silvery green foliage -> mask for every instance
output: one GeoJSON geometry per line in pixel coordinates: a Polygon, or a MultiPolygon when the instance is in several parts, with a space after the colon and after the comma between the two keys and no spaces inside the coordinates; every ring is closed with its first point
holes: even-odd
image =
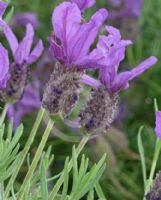
{"type": "MultiPolygon", "coordinates": [[[[11,122],[7,127],[4,122],[6,110],[1,116],[0,121],[0,199],[11,200],[19,200],[17,199],[26,200],[51,200],[55,199],[66,200],[78,200],[84,197],[90,200],[97,198],[102,200],[106,199],[100,186],[99,181],[106,167],[105,163],[106,155],[104,155],[98,163],[93,166],[94,167],[89,168],[89,159],[82,155],[82,157],[78,159],[79,152],[78,148],[73,147],[71,159],[70,160],[68,156],[65,161],[63,170],[58,174],[53,177],[49,177],[51,171],[55,170],[50,167],[54,159],[54,155],[51,155],[51,151],[52,147],[50,146],[47,151],[42,153],[41,158],[35,170],[24,189],[22,191],[23,183],[20,185],[16,185],[16,180],[12,180],[14,176],[13,175],[19,167],[20,161],[22,159],[23,147],[20,151],[20,139],[23,133],[23,125],[19,126],[13,135],[13,125],[11,122]],[[21,193],[21,198],[18,196],[21,188],[21,193]]],[[[28,171],[30,171],[32,166],[33,161],[35,157],[31,160],[28,153],[25,159],[26,159],[28,167],[28,171]]],[[[18,176],[21,176],[21,171],[18,170],[18,176]]]]}

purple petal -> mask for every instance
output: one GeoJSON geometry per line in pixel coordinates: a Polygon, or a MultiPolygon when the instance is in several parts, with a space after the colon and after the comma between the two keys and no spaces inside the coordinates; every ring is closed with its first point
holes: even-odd
{"type": "Polygon", "coordinates": [[[21,64],[25,61],[27,61],[27,60],[29,56],[32,44],[34,35],[34,30],[31,24],[28,24],[26,27],[26,34],[25,36],[19,45],[16,51],[14,56],[16,63],[21,64]]]}
{"type": "Polygon", "coordinates": [[[132,70],[131,71],[131,76],[129,80],[131,80],[138,76],[151,67],[157,62],[157,58],[153,56],[149,57],[149,58],[145,60],[135,68],[132,70]]]}
{"type": "Polygon", "coordinates": [[[8,3],[1,1],[0,2],[0,17],[1,19],[8,5],[8,3]]]}
{"type": "Polygon", "coordinates": [[[69,53],[68,52],[69,45],[73,38],[73,35],[75,35],[79,28],[79,24],[81,23],[81,13],[79,9],[76,4],[65,2],[55,8],[54,13],[53,11],[52,21],[54,32],[54,33],[59,40],[60,40],[63,47],[66,55],[68,56],[69,53]]]}
{"type": "Polygon", "coordinates": [[[88,23],[81,24],[81,13],[79,9],[75,3],[68,3],[66,2],[57,7],[53,13],[53,17],[52,19],[54,31],[55,36],[53,38],[55,37],[55,43],[57,38],[58,39],[60,40],[58,46],[53,42],[53,48],[54,54],[60,56],[56,59],[58,59],[63,56],[65,60],[67,65],[71,65],[74,64],[79,66],[80,65],[83,58],[84,57],[88,54],[89,49],[92,43],[93,43],[100,28],[107,16],[107,12],[105,9],[101,9],[97,12],[96,12],[88,23]],[[60,53],[61,50],[63,50],[63,53],[60,53]],[[57,47],[60,46],[60,48],[57,47]]]}
{"type": "Polygon", "coordinates": [[[58,45],[55,41],[54,39],[50,38],[50,47],[51,55],[52,53],[54,57],[61,62],[65,62],[66,60],[66,56],[65,58],[63,47],[58,45]]]}
{"type": "Polygon", "coordinates": [[[107,16],[107,12],[105,9],[101,9],[93,15],[91,19],[88,23],[84,24],[80,27],[79,32],[73,39],[73,42],[71,48],[71,55],[74,60],[76,60],[76,64],[79,65],[81,65],[81,62],[83,58],[84,57],[89,53],[89,49],[92,44],[94,41],[97,35],[99,30],[107,16]]]}
{"type": "Polygon", "coordinates": [[[72,3],[76,3],[81,11],[83,11],[88,8],[93,6],[95,4],[95,0],[71,0],[72,3]]]}
{"type": "Polygon", "coordinates": [[[156,112],[156,125],[155,130],[157,137],[161,139],[161,111],[157,111],[159,112],[156,112]]]}
{"type": "Polygon", "coordinates": [[[101,82],[85,74],[85,75],[82,76],[80,80],[80,83],[83,83],[97,89],[99,87],[102,85],[101,82]]]}
{"type": "MultiPolygon", "coordinates": [[[[105,35],[100,36],[99,39],[97,46],[97,48],[92,51],[89,55],[83,58],[79,64],[83,67],[88,66],[85,68],[100,68],[101,70],[103,69],[103,71],[99,71],[104,75],[102,76],[108,76],[109,71],[114,75],[115,75],[115,71],[117,71],[118,70],[114,67],[119,65],[119,64],[123,59],[125,55],[125,47],[131,44],[131,41],[127,40],[120,40],[120,34],[118,30],[112,27],[106,27],[110,32],[111,33],[107,36],[103,36],[105,35]],[[107,70],[107,74],[104,70],[105,69],[107,70]]],[[[102,80],[104,77],[100,76],[102,80]]],[[[113,80],[114,77],[111,79],[113,80]]]]}
{"type": "Polygon", "coordinates": [[[114,82],[110,88],[109,86],[109,89],[112,93],[120,91],[122,89],[127,89],[129,86],[128,81],[131,75],[131,72],[124,72],[122,73],[121,73],[118,75],[116,77],[114,81],[114,82]]]}
{"type": "Polygon", "coordinates": [[[0,88],[2,88],[6,87],[6,84],[9,77],[9,62],[8,53],[6,49],[0,44],[0,88]]]}
{"type": "Polygon", "coordinates": [[[157,61],[156,57],[152,56],[151,57],[142,62],[142,63],[135,68],[128,72],[123,72],[116,76],[111,88],[111,91],[114,92],[118,91],[122,89],[127,89],[129,85],[128,82],[136,77],[140,75],[155,64],[157,61]]]}
{"type": "Polygon", "coordinates": [[[3,29],[3,31],[7,39],[11,49],[13,55],[13,57],[18,47],[18,41],[16,37],[11,28],[7,25],[5,25],[3,29]]]}
{"type": "Polygon", "coordinates": [[[34,62],[40,57],[42,53],[44,48],[43,45],[42,40],[39,40],[39,41],[36,46],[31,53],[27,61],[28,64],[32,64],[34,62]]]}

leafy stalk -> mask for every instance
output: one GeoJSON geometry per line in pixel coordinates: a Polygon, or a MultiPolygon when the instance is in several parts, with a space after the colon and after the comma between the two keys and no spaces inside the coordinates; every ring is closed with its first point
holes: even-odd
{"type": "Polygon", "coordinates": [[[19,191],[18,197],[17,200],[21,200],[24,194],[26,188],[30,181],[37,166],[42,154],[44,148],[50,133],[53,127],[53,123],[50,119],[49,121],[43,136],[37,150],[35,155],[28,172],[19,191]]]}
{"type": "Polygon", "coordinates": [[[39,110],[38,114],[32,129],[28,139],[24,148],[21,154],[21,158],[17,166],[17,167],[14,172],[9,181],[7,187],[6,185],[5,196],[7,198],[13,186],[15,180],[24,161],[27,155],[31,145],[32,144],[38,129],[42,120],[45,110],[43,108],[39,110]]]}

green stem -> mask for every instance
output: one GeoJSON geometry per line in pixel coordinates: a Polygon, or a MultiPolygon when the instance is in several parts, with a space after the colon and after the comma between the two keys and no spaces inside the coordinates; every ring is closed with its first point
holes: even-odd
{"type": "MultiPolygon", "coordinates": [[[[63,183],[64,177],[64,172],[63,172],[58,180],[55,185],[49,196],[49,199],[47,200],[54,200],[57,195],[58,192],[63,183]]],[[[84,137],[78,146],[76,150],[77,154],[77,156],[78,156],[84,147],[86,143],[87,143],[89,138],[87,137],[89,136],[84,136],[84,137]]],[[[72,168],[73,162],[72,164],[72,160],[71,159],[68,165],[68,171],[70,172],[72,168]]]]}
{"type": "Polygon", "coordinates": [[[157,163],[161,149],[161,140],[157,139],[155,149],[153,160],[151,169],[149,179],[146,187],[145,194],[150,190],[150,186],[152,185],[155,171],[157,163]]]}
{"type": "Polygon", "coordinates": [[[19,164],[18,164],[16,169],[15,170],[15,171],[11,177],[9,182],[6,188],[5,193],[5,197],[7,198],[9,194],[9,193],[11,190],[14,182],[23,163],[25,159],[26,155],[27,155],[31,145],[32,144],[38,129],[42,120],[45,110],[42,108],[41,108],[38,113],[37,117],[30,134],[25,146],[22,152],[21,153],[21,158],[19,164]]]}
{"type": "Polygon", "coordinates": [[[28,172],[19,191],[17,200],[22,200],[25,190],[30,181],[37,166],[42,154],[44,148],[51,131],[53,127],[53,123],[50,119],[48,123],[48,124],[42,138],[35,155],[28,172]]]}

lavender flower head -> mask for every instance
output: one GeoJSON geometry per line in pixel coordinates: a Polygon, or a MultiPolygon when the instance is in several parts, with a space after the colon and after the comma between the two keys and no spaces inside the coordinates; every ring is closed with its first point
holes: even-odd
{"type": "Polygon", "coordinates": [[[50,113],[54,114],[60,111],[63,117],[67,117],[76,103],[79,97],[80,91],[79,79],[81,78],[83,74],[85,69],[92,69],[99,68],[97,61],[91,57],[90,48],[92,44],[93,44],[100,29],[107,16],[107,12],[105,9],[101,9],[92,16],[89,22],[82,23],[82,17],[81,12],[86,8],[93,5],[94,1],[73,1],[73,3],[65,2],[56,7],[53,13],[52,19],[53,29],[53,33],[50,39],[50,49],[53,56],[60,62],[55,65],[54,70],[46,88],[43,99],[43,105],[50,113]]]}
{"type": "Polygon", "coordinates": [[[156,124],[155,131],[158,138],[161,139],[161,111],[157,111],[159,112],[156,112],[156,124]]]}
{"type": "Polygon", "coordinates": [[[107,25],[106,29],[110,35],[106,36],[100,36],[97,46],[97,48],[94,53],[95,57],[96,60],[97,58],[102,66],[102,67],[99,68],[99,78],[100,82],[96,81],[96,82],[89,77],[85,76],[83,77],[82,82],[83,82],[97,88],[102,85],[104,85],[108,91],[108,92],[113,93],[119,92],[121,90],[128,89],[129,85],[129,81],[140,75],[145,71],[151,67],[157,62],[157,58],[153,56],[152,56],[145,60],[135,68],[130,71],[128,71],[122,72],[118,74],[118,69],[121,61],[124,59],[125,55],[125,50],[126,46],[132,44],[131,41],[127,40],[122,40],[121,37],[119,30],[113,27],[107,25]]]}
{"type": "Polygon", "coordinates": [[[25,87],[23,98],[16,103],[12,105],[9,106],[7,114],[9,118],[9,119],[13,119],[14,127],[15,130],[19,125],[21,122],[23,116],[30,113],[35,110],[40,108],[41,104],[40,99],[40,83],[36,80],[31,84],[27,85],[26,89],[25,87]]]}
{"type": "Polygon", "coordinates": [[[99,81],[92,78],[86,75],[82,76],[82,82],[95,88],[92,93],[91,98],[87,102],[86,107],[82,108],[79,115],[80,119],[80,124],[84,127],[89,131],[93,131],[97,132],[101,130],[103,131],[110,127],[111,124],[115,118],[118,111],[118,106],[119,98],[118,94],[120,90],[128,89],[129,85],[129,81],[133,79],[141,74],[152,66],[156,63],[157,59],[153,56],[147,59],[135,68],[129,71],[122,72],[118,74],[118,70],[120,63],[124,59],[125,53],[125,47],[132,43],[127,40],[121,40],[120,32],[116,29],[110,26],[106,27],[109,34],[108,36],[100,36],[97,46],[97,49],[94,50],[93,56],[97,61],[98,59],[100,64],[99,73],[99,81]]]}
{"type": "MultiPolygon", "coordinates": [[[[37,44],[33,50],[31,52],[31,47],[33,42],[34,32],[32,25],[28,24],[26,27],[26,33],[24,37],[20,43],[18,43],[18,41],[16,37],[9,26],[5,24],[3,27],[3,31],[9,43],[12,53],[14,61],[10,64],[8,74],[10,77],[7,82],[5,88],[0,90],[0,96],[1,100],[6,101],[12,102],[16,101],[21,98],[24,89],[27,81],[28,73],[29,69],[28,66],[30,65],[38,59],[41,54],[43,50],[43,45],[41,40],[39,40],[37,44]]],[[[8,65],[7,62],[7,57],[6,60],[6,66],[8,65]]],[[[6,69],[7,71],[7,66],[6,69]]]]}
{"type": "Polygon", "coordinates": [[[51,47],[51,51],[56,59],[66,67],[75,67],[78,69],[82,69],[97,68],[97,64],[95,60],[89,59],[90,55],[89,51],[91,46],[95,39],[101,27],[107,16],[107,12],[105,9],[101,9],[92,16],[90,21],[86,23],[82,23],[81,11],[75,3],[65,2],[56,7],[53,13],[52,20],[53,27],[54,31],[52,36],[50,40],[51,47]]]}

